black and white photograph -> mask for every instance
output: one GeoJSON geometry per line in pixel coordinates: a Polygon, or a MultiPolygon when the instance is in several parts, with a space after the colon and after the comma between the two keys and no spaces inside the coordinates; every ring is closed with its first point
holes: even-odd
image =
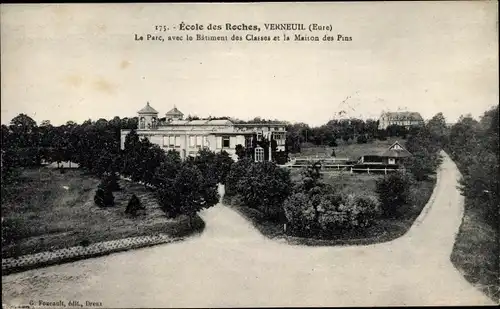
{"type": "Polygon", "coordinates": [[[362,1],[352,2],[154,3],[29,3],[0,5],[1,53],[1,185],[2,303],[4,309],[89,308],[364,307],[411,306],[491,306],[500,305],[499,93],[498,1],[362,1]]]}

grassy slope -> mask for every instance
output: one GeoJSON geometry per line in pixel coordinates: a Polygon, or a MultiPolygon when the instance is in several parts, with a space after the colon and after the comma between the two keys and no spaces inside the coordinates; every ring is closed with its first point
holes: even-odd
{"type": "Polygon", "coordinates": [[[498,237],[498,229],[496,230],[483,221],[484,216],[481,212],[481,206],[474,205],[475,201],[466,198],[465,203],[464,215],[451,256],[451,261],[462,273],[467,280],[478,287],[487,295],[495,301],[500,303],[500,257],[498,237]]]}
{"type": "Polygon", "coordinates": [[[127,237],[165,233],[174,237],[189,235],[191,231],[185,218],[173,219],[167,219],[152,197],[152,194],[140,185],[120,180],[123,190],[114,193],[116,205],[110,208],[98,208],[93,201],[95,190],[99,181],[92,176],[84,175],[80,170],[68,170],[63,174],[54,169],[44,168],[38,169],[26,169],[22,172],[20,180],[12,188],[9,195],[5,197],[2,203],[2,218],[8,221],[14,221],[17,239],[12,245],[2,246],[2,257],[8,257],[33,253],[83,244],[123,238],[127,237]],[[135,218],[125,215],[124,211],[130,197],[134,192],[146,206],[146,211],[135,218]]]}

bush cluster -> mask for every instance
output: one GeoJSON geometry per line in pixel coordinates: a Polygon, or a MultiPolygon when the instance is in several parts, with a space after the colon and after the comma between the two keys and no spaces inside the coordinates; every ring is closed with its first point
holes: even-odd
{"type": "Polygon", "coordinates": [[[409,202],[412,183],[412,180],[409,174],[402,172],[396,172],[379,179],[376,183],[376,190],[380,203],[382,212],[385,217],[396,217],[400,215],[400,208],[404,205],[409,202]]]}

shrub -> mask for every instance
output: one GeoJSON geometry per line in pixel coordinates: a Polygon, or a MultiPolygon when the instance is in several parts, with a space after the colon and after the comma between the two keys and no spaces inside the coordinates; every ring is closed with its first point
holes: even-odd
{"type": "Polygon", "coordinates": [[[287,221],[289,222],[291,230],[296,233],[303,235],[306,234],[310,234],[313,229],[315,225],[314,218],[314,210],[311,202],[308,195],[302,192],[298,192],[288,197],[284,202],[283,207],[287,221]]]}
{"type": "Polygon", "coordinates": [[[114,197],[111,190],[107,187],[103,185],[101,183],[98,188],[94,197],[94,200],[95,204],[101,207],[107,207],[114,206],[114,197]]]}
{"type": "Polygon", "coordinates": [[[410,191],[412,181],[408,174],[400,172],[395,172],[376,181],[376,189],[384,216],[389,217],[394,217],[398,215],[399,208],[409,201],[410,191]]]}
{"type": "Polygon", "coordinates": [[[341,208],[344,203],[344,196],[337,194],[327,194],[322,196],[321,195],[321,200],[318,206],[318,210],[321,214],[318,218],[318,224],[321,230],[321,234],[325,235],[336,234],[342,230],[348,227],[348,213],[341,208]]]}
{"type": "Polygon", "coordinates": [[[141,203],[138,197],[134,194],[133,194],[128,203],[127,207],[125,211],[126,214],[130,214],[134,216],[136,215],[138,210],[142,210],[146,208],[141,204],[141,203]]]}
{"type": "Polygon", "coordinates": [[[371,225],[374,221],[374,219],[380,215],[381,211],[379,202],[375,196],[367,195],[357,195],[355,199],[356,210],[354,211],[355,215],[355,219],[358,227],[366,227],[371,225]]]}
{"type": "Polygon", "coordinates": [[[121,188],[118,182],[118,177],[116,173],[108,173],[110,174],[106,174],[103,180],[103,187],[104,187],[113,192],[113,191],[117,191],[121,190],[121,188]]]}
{"type": "Polygon", "coordinates": [[[285,201],[284,206],[285,214],[293,232],[302,236],[329,236],[341,233],[346,230],[366,227],[372,224],[380,212],[379,204],[376,198],[372,196],[343,195],[338,193],[326,193],[323,191],[312,196],[303,192],[299,192],[292,195],[285,201]]]}
{"type": "Polygon", "coordinates": [[[337,194],[329,194],[324,196],[324,198],[321,204],[321,214],[319,217],[319,222],[323,234],[339,233],[343,230],[350,229],[362,228],[370,226],[379,213],[379,204],[375,197],[369,196],[357,196],[353,194],[347,195],[348,196],[337,194]]]}

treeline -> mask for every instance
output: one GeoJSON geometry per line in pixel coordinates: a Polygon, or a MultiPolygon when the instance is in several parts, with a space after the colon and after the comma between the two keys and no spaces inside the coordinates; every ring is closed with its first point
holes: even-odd
{"type": "Polygon", "coordinates": [[[302,143],[311,143],[315,145],[327,145],[332,147],[336,147],[340,139],[347,143],[366,143],[374,139],[385,140],[389,137],[400,137],[404,140],[410,132],[406,127],[398,125],[391,125],[382,130],[378,129],[379,122],[371,119],[366,120],[351,118],[353,119],[331,120],[325,124],[317,127],[311,127],[304,123],[296,123],[287,125],[287,134],[286,138],[287,147],[289,152],[294,153],[300,152],[302,143]]]}
{"type": "Polygon", "coordinates": [[[102,179],[95,200],[99,206],[113,206],[114,202],[112,191],[119,189],[116,185],[117,178],[121,175],[142,183],[147,187],[156,191],[159,203],[167,215],[173,217],[183,214],[192,217],[198,210],[215,205],[218,201],[217,183],[223,183],[233,161],[226,152],[214,153],[207,150],[201,150],[197,157],[181,162],[179,153],[174,151],[165,152],[157,145],[151,143],[146,138],[140,139],[136,132],[137,119],[120,119],[116,117],[109,121],[102,119],[95,122],[87,121],[80,125],[71,122],[55,128],[45,121],[40,127],[28,116],[21,114],[12,120],[10,126],[2,125],[2,193],[4,193],[10,181],[14,179],[18,167],[33,166],[40,166],[44,160],[45,163],[70,161],[78,164],[80,168],[102,179]],[[125,149],[120,149],[120,129],[132,129],[126,137],[125,149]]]}
{"type": "Polygon", "coordinates": [[[39,127],[34,120],[25,114],[20,114],[11,120],[10,126],[2,125],[2,151],[8,152],[9,160],[16,162],[15,166],[25,166],[40,165],[42,161],[55,162],[72,161],[92,170],[96,158],[102,153],[117,153],[120,149],[120,129],[132,129],[137,127],[137,117],[131,118],[123,118],[115,117],[111,120],[101,119],[94,121],[88,120],[80,124],[70,121],[63,125],[57,126],[51,125],[49,121],[42,121],[39,127]]]}
{"type": "Polygon", "coordinates": [[[498,231],[499,213],[499,182],[498,178],[499,172],[499,105],[485,112],[479,121],[468,115],[460,117],[459,121],[450,128],[446,147],[447,151],[451,157],[456,163],[462,174],[460,185],[461,191],[468,201],[468,206],[475,208],[480,215],[483,221],[498,231]]]}

